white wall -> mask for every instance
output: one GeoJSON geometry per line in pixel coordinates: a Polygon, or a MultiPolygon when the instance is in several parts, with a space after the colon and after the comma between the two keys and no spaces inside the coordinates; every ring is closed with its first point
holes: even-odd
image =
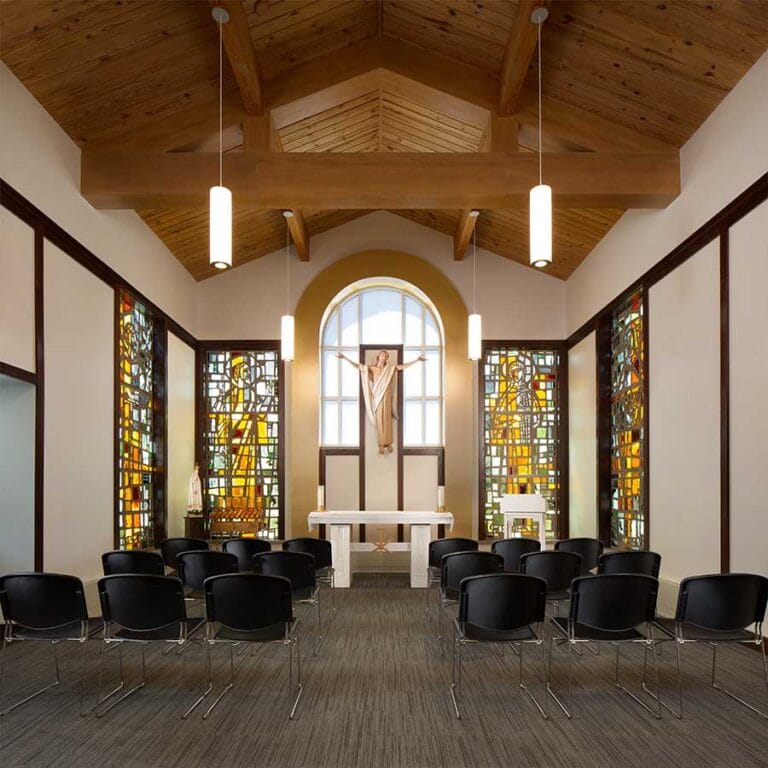
{"type": "Polygon", "coordinates": [[[101,553],[113,549],[114,487],[114,291],[46,240],[44,251],[45,351],[44,564],[45,570],[76,575],[87,582],[101,576],[101,553]]]}
{"type": "Polygon", "coordinates": [[[34,230],[0,205],[0,361],[34,372],[35,368],[35,315],[34,292],[34,230]]]}
{"type": "Polygon", "coordinates": [[[594,331],[568,352],[569,416],[569,536],[574,537],[597,537],[598,531],[597,481],[596,404],[596,335],[594,331]]]}
{"type": "Polygon", "coordinates": [[[686,576],[720,571],[720,391],[719,246],[715,240],[649,290],[647,319],[649,335],[648,373],[649,377],[650,547],[662,555],[661,579],[676,583],[686,576]]]}
{"type": "Polygon", "coordinates": [[[167,533],[169,537],[184,536],[184,517],[186,510],[189,479],[192,473],[195,460],[195,351],[173,334],[168,333],[167,384],[167,533]]]}
{"type": "MultiPolygon", "coordinates": [[[[304,263],[298,262],[294,255],[291,261],[291,307],[294,308],[304,290],[317,274],[339,259],[361,251],[382,249],[395,250],[413,254],[437,266],[454,284],[468,307],[472,307],[472,261],[469,255],[462,263],[453,260],[453,238],[385,211],[378,211],[314,237],[311,241],[311,261],[304,263]]],[[[478,248],[477,257],[477,309],[483,316],[484,338],[508,339],[563,338],[565,333],[565,282],[478,248]]],[[[281,314],[285,314],[286,255],[284,249],[197,284],[197,325],[199,338],[228,338],[269,339],[279,338],[281,314]]],[[[381,275],[387,275],[387,264],[381,263],[381,275]]]]}
{"type": "Polygon", "coordinates": [[[768,170],[768,99],[765,92],[768,79],[768,53],[765,53],[753,66],[680,151],[682,194],[665,210],[629,210],[617,223],[567,281],[567,325],[569,335],[768,170]]]}
{"type": "Polygon", "coordinates": [[[768,554],[765,545],[768,540],[768,510],[765,503],[768,498],[768,448],[765,443],[768,438],[768,343],[765,333],[768,326],[768,203],[764,203],[730,229],[729,250],[730,318],[730,461],[731,571],[752,572],[768,576],[768,554]]]}
{"type": "Polygon", "coordinates": [[[0,574],[16,571],[34,571],[34,501],[35,407],[36,387],[31,384],[0,375],[0,574]]]}
{"type": "Polygon", "coordinates": [[[194,334],[195,308],[195,281],[134,211],[96,211],[80,194],[80,150],[4,64],[0,63],[0,91],[3,105],[0,111],[0,175],[24,196],[188,330],[194,334]]]}

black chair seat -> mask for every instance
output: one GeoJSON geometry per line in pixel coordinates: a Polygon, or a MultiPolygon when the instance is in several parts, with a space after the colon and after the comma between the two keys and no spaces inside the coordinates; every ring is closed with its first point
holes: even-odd
{"type": "Polygon", "coordinates": [[[556,601],[565,601],[570,599],[571,595],[570,590],[566,589],[564,590],[558,590],[551,592],[547,592],[547,600],[551,602],[556,601]]]}
{"type": "Polygon", "coordinates": [[[246,631],[235,629],[221,625],[216,631],[214,635],[215,640],[254,642],[266,642],[284,640],[286,633],[286,625],[283,621],[276,624],[256,630],[246,631]]]}
{"type": "MultiPolygon", "coordinates": [[[[13,624],[13,637],[27,640],[55,640],[73,638],[79,638],[81,630],[81,622],[77,621],[63,626],[47,630],[37,630],[24,627],[18,624],[13,624]]],[[[89,618],[87,621],[87,634],[89,637],[100,631],[103,627],[103,622],[101,618],[89,618]]]]}
{"type": "Polygon", "coordinates": [[[537,637],[531,626],[526,626],[508,631],[502,630],[497,630],[482,626],[466,623],[464,626],[464,637],[466,640],[483,642],[516,642],[532,640],[536,640],[537,637]]]}
{"type": "MultiPolygon", "coordinates": [[[[754,633],[745,630],[725,631],[718,631],[703,628],[690,623],[683,622],[683,639],[704,642],[739,642],[743,641],[750,642],[754,642],[754,633]]],[[[675,638],[675,620],[671,618],[657,618],[654,623],[661,630],[672,638],[675,638]]]]}
{"type": "MultiPolygon", "coordinates": [[[[645,636],[635,628],[621,631],[609,631],[596,628],[576,622],[574,626],[576,639],[611,642],[620,641],[644,640],[645,636]]],[[[563,633],[567,635],[568,631],[568,617],[554,617],[552,620],[563,633]]]]}
{"type": "MultiPolygon", "coordinates": [[[[146,631],[140,631],[122,628],[117,631],[113,632],[111,639],[133,641],[167,641],[178,640],[179,636],[179,623],[174,622],[165,626],[146,631]]],[[[187,630],[187,637],[191,636],[194,632],[204,624],[204,620],[200,618],[185,619],[187,630]]]]}

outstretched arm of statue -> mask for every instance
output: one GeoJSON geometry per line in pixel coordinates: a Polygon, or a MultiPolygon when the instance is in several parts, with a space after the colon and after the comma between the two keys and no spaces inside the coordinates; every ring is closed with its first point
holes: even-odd
{"type": "Polygon", "coordinates": [[[351,359],[339,351],[336,356],[336,357],[344,360],[356,368],[360,369],[361,368],[366,367],[365,365],[357,362],[351,359]]]}
{"type": "Polygon", "coordinates": [[[410,362],[403,364],[397,365],[397,370],[404,370],[413,365],[417,362],[421,362],[426,361],[427,358],[423,355],[421,355],[410,362]]]}

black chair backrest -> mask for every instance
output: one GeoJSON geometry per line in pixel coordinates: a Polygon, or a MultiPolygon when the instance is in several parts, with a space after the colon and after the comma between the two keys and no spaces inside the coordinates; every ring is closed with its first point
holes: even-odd
{"type": "Polygon", "coordinates": [[[146,631],[186,621],[186,613],[182,582],[177,577],[135,574],[122,574],[102,577],[98,582],[98,588],[102,613],[105,622],[113,622],[124,628],[139,631],[146,631]]]}
{"type": "Polygon", "coordinates": [[[293,621],[291,590],[291,584],[287,578],[253,573],[252,572],[214,576],[205,581],[206,617],[209,622],[218,622],[230,628],[241,631],[251,631],[273,626],[280,623],[289,623],[293,621]]]}
{"type": "Polygon", "coordinates": [[[473,576],[463,579],[460,585],[460,598],[459,621],[497,631],[508,631],[545,621],[546,595],[547,588],[545,580],[535,577],[506,572],[473,576]]]}
{"type": "Polygon", "coordinates": [[[657,553],[649,551],[622,551],[608,553],[601,555],[598,564],[597,575],[624,573],[648,575],[658,579],[661,560],[661,556],[657,553]]]}
{"type": "Polygon", "coordinates": [[[289,580],[292,590],[296,591],[316,586],[315,563],[314,557],[307,553],[279,551],[274,551],[257,555],[253,557],[254,571],[263,575],[284,577],[289,580]]]}
{"type": "Polygon", "coordinates": [[[446,538],[430,541],[428,549],[428,561],[430,567],[440,568],[443,555],[459,552],[472,551],[478,551],[479,546],[478,542],[472,539],[456,537],[457,538],[446,538]]]}
{"type": "Polygon", "coordinates": [[[712,631],[733,631],[745,629],[754,623],[761,623],[764,617],[768,600],[768,578],[755,574],[734,573],[693,576],[682,580],[679,589],[676,620],[689,623],[712,631]]]}
{"type": "Polygon", "coordinates": [[[652,622],[655,616],[658,588],[658,580],[650,576],[638,574],[612,574],[596,576],[583,576],[575,579],[572,584],[569,616],[571,621],[608,632],[619,632],[631,629],[645,622],[652,622]]]}
{"type": "Polygon", "coordinates": [[[502,572],[504,568],[504,561],[502,556],[494,553],[481,551],[463,551],[450,553],[443,556],[441,570],[441,585],[449,596],[458,597],[460,584],[463,578],[477,575],[502,572]]]}
{"type": "Polygon", "coordinates": [[[126,574],[131,573],[157,575],[165,575],[165,569],[162,556],[157,552],[146,550],[119,550],[102,553],[102,563],[104,575],[126,574]]]}
{"type": "Polygon", "coordinates": [[[586,575],[597,566],[600,555],[603,553],[603,544],[599,539],[586,538],[571,538],[558,541],[555,545],[555,551],[562,551],[575,553],[580,555],[582,559],[582,575],[586,575]]]}
{"type": "Polygon", "coordinates": [[[313,555],[315,559],[315,567],[317,571],[327,568],[332,567],[332,550],[330,541],[308,537],[290,539],[283,542],[283,551],[307,553],[313,555]]]}
{"type": "Polygon", "coordinates": [[[177,538],[169,538],[161,541],[160,546],[161,553],[164,561],[167,566],[175,570],[177,566],[176,561],[177,555],[182,552],[197,550],[209,550],[209,545],[206,540],[193,538],[179,537],[177,538]]]}
{"type": "Polygon", "coordinates": [[[520,573],[520,559],[522,555],[529,553],[540,551],[541,545],[538,539],[522,537],[494,541],[491,548],[492,552],[499,554],[504,558],[504,570],[511,573],[520,573]]]}
{"type": "Polygon", "coordinates": [[[556,592],[568,589],[572,581],[581,574],[581,556],[572,552],[546,550],[522,555],[520,559],[520,572],[524,574],[543,578],[548,586],[548,592],[556,592]]]}
{"type": "Polygon", "coordinates": [[[11,573],[0,577],[0,604],[5,620],[33,630],[45,630],[63,627],[74,622],[85,621],[88,617],[82,581],[74,576],[50,573],[11,573]]]}
{"type": "Polygon", "coordinates": [[[232,553],[217,551],[190,551],[180,553],[177,557],[178,575],[184,585],[195,591],[202,592],[204,583],[207,578],[218,575],[238,572],[238,558],[232,553]]]}
{"type": "Polygon", "coordinates": [[[254,538],[238,538],[236,539],[230,539],[223,542],[223,551],[235,555],[237,558],[240,572],[247,572],[252,571],[253,567],[252,560],[253,556],[260,553],[271,551],[271,546],[269,540],[254,538]]]}

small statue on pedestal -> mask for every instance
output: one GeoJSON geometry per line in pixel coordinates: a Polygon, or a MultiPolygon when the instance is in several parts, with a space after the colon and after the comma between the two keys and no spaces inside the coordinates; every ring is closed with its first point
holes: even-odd
{"type": "Polygon", "coordinates": [[[189,515],[196,516],[202,515],[203,507],[201,482],[199,474],[199,464],[196,462],[191,476],[189,481],[188,492],[187,511],[189,515]]]}

